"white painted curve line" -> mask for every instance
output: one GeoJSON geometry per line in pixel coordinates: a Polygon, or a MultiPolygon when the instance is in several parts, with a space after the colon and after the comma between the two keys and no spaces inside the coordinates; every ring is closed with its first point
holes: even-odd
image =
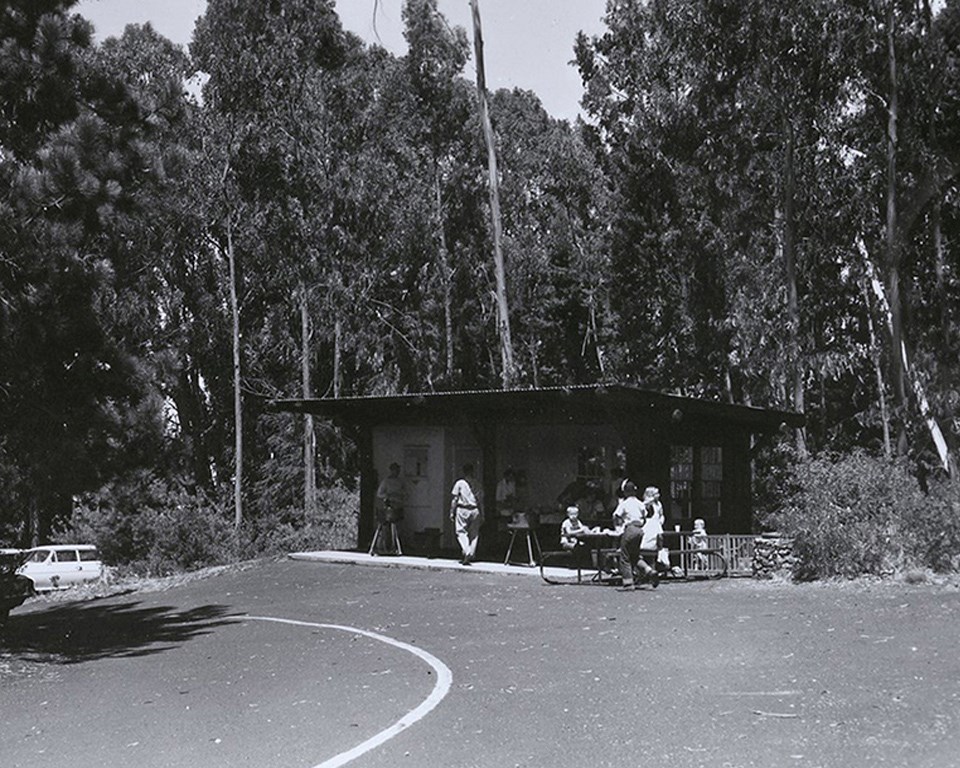
{"type": "Polygon", "coordinates": [[[420,648],[384,635],[354,627],[260,616],[245,616],[244,619],[318,628],[339,630],[365,636],[409,652],[423,660],[435,670],[437,679],[433,689],[428,697],[418,706],[392,725],[351,749],[314,766],[314,768],[336,768],[344,765],[384,743],[420,720],[436,707],[449,691],[452,683],[452,673],[444,663],[428,652],[420,648]]]}

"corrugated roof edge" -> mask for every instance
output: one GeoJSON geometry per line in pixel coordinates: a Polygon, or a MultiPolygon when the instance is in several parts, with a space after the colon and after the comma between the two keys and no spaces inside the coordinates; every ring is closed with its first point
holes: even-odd
{"type": "Polygon", "coordinates": [[[761,414],[780,417],[787,426],[800,427],[805,423],[805,415],[800,413],[751,405],[737,404],[645,389],[633,385],[621,384],[578,384],[532,388],[469,390],[455,390],[440,392],[399,393],[383,395],[357,395],[335,398],[295,398],[270,400],[268,409],[275,411],[301,412],[307,404],[325,405],[373,403],[438,400],[455,397],[500,396],[548,393],[622,391],[684,403],[693,403],[748,413],[761,414]]]}

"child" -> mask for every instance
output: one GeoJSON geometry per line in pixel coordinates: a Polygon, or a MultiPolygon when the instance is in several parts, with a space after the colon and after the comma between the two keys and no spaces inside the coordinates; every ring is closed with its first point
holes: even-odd
{"type": "Polygon", "coordinates": [[[698,550],[707,550],[708,546],[707,533],[705,529],[705,520],[698,518],[694,520],[693,532],[690,537],[690,548],[697,551],[694,557],[695,567],[699,569],[707,569],[707,556],[698,550]]]}
{"type": "Polygon", "coordinates": [[[593,532],[593,530],[583,524],[579,517],[579,507],[572,505],[567,507],[566,512],[567,518],[561,523],[560,536],[560,541],[561,547],[565,550],[573,550],[579,545],[584,544],[579,539],[576,534],[593,532]]]}
{"type": "Polygon", "coordinates": [[[579,567],[590,566],[592,558],[591,550],[584,541],[578,538],[577,534],[596,532],[596,529],[586,526],[579,518],[579,508],[575,505],[571,505],[566,508],[566,517],[561,524],[560,535],[560,545],[566,551],[571,552],[574,561],[579,567]]]}

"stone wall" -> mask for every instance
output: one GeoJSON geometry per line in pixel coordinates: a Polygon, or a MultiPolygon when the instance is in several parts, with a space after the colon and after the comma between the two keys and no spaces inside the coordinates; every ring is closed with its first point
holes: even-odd
{"type": "Polygon", "coordinates": [[[793,550],[793,540],[778,533],[765,533],[755,539],[752,566],[752,577],[762,579],[771,578],[775,575],[791,576],[795,561],[793,550]]]}

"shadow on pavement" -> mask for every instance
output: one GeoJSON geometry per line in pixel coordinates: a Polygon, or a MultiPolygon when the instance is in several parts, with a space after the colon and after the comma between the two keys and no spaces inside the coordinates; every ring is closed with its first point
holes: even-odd
{"type": "Polygon", "coordinates": [[[0,652],[11,655],[39,656],[56,663],[74,663],[102,658],[139,656],[157,653],[234,621],[226,606],[210,605],[179,612],[171,606],[141,607],[139,602],[118,604],[73,604],[46,611],[11,616],[9,623],[0,634],[0,652]]]}

